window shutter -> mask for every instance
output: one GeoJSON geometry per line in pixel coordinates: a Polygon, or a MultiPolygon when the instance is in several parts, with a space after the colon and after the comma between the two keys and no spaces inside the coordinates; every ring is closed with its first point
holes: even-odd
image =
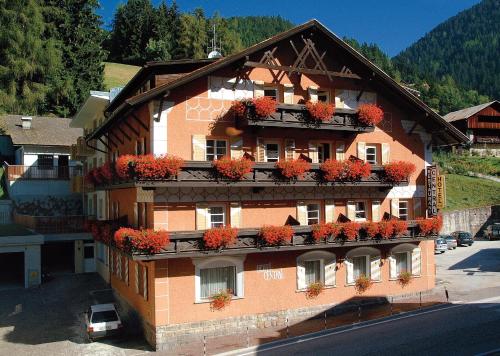
{"type": "Polygon", "coordinates": [[[365,161],[366,159],[366,143],[364,142],[358,142],[357,145],[357,157],[361,160],[365,161]]]}
{"type": "Polygon", "coordinates": [[[298,290],[302,290],[307,288],[305,280],[305,267],[303,263],[298,263],[297,266],[297,288],[298,290]]]}
{"type": "Polygon", "coordinates": [[[308,91],[309,101],[313,102],[317,102],[318,100],[318,88],[315,86],[310,86],[309,88],[308,86],[308,91]]]}
{"type": "Polygon", "coordinates": [[[422,217],[423,216],[421,206],[421,198],[414,198],[413,200],[413,204],[414,218],[422,217]]]}
{"type": "Polygon", "coordinates": [[[293,104],[294,102],[294,88],[293,84],[284,84],[284,103],[287,104],[293,104]]]}
{"type": "Polygon", "coordinates": [[[318,163],[318,148],[317,143],[313,142],[309,142],[309,157],[312,161],[312,163],[318,163]]]}
{"type": "Polygon", "coordinates": [[[370,272],[371,280],[374,281],[380,281],[381,277],[380,268],[380,257],[381,256],[377,255],[375,256],[371,256],[370,259],[370,272]]]}
{"type": "Polygon", "coordinates": [[[354,268],[352,261],[348,259],[344,259],[344,264],[346,268],[346,278],[347,284],[353,284],[354,282],[354,268]]]}
{"type": "Polygon", "coordinates": [[[264,97],[264,82],[262,81],[254,81],[254,98],[264,97]]]}
{"type": "Polygon", "coordinates": [[[305,203],[305,202],[301,202],[303,201],[297,203],[297,221],[299,221],[300,225],[307,225],[307,207],[305,203]]]}
{"type": "Polygon", "coordinates": [[[257,138],[257,161],[260,162],[264,162],[265,160],[265,153],[264,140],[260,138],[257,138]]]}
{"type": "Polygon", "coordinates": [[[235,136],[237,137],[231,137],[230,140],[230,154],[231,158],[241,158],[243,155],[243,141],[242,137],[241,137],[235,136]]]}
{"type": "Polygon", "coordinates": [[[207,225],[209,222],[207,216],[208,212],[207,211],[208,206],[205,204],[197,204],[196,207],[196,229],[199,230],[203,230],[207,229],[207,225]]]}
{"type": "Polygon", "coordinates": [[[397,277],[396,260],[396,259],[393,255],[389,256],[389,263],[390,275],[390,279],[396,279],[397,277]]]}
{"type": "Polygon", "coordinates": [[[411,262],[412,260],[411,271],[412,275],[417,276],[421,275],[421,251],[420,247],[416,247],[411,253],[411,262]]]}
{"type": "Polygon", "coordinates": [[[387,143],[382,143],[381,146],[382,154],[381,156],[382,162],[381,162],[384,166],[384,164],[388,164],[390,161],[390,145],[387,143]]]}
{"type": "Polygon", "coordinates": [[[241,203],[237,202],[232,202],[230,205],[230,223],[231,227],[240,228],[241,226],[241,203]]]}
{"type": "Polygon", "coordinates": [[[134,213],[133,211],[134,215],[134,226],[137,227],[138,227],[138,204],[139,203],[135,202],[133,204],[134,213]]]}
{"type": "Polygon", "coordinates": [[[336,157],[335,155],[336,160],[341,161],[345,160],[345,143],[342,141],[337,141],[336,144],[336,157]]]}
{"type": "Polygon", "coordinates": [[[333,223],[335,220],[335,206],[334,201],[325,201],[325,223],[333,223]]]}
{"type": "Polygon", "coordinates": [[[324,282],[325,286],[335,286],[336,282],[336,260],[334,259],[325,264],[325,280],[324,282]]]}
{"type": "Polygon", "coordinates": [[[148,298],[148,276],[147,269],[144,265],[143,270],[143,296],[146,301],[148,298]]]}
{"type": "Polygon", "coordinates": [[[373,201],[372,204],[372,219],[370,219],[374,222],[377,222],[381,220],[381,215],[380,210],[381,206],[380,205],[380,201],[373,201]]]}
{"type": "Polygon", "coordinates": [[[355,202],[351,201],[350,201],[348,202],[347,203],[347,218],[352,221],[355,221],[355,202]]]}
{"type": "Polygon", "coordinates": [[[394,217],[399,218],[399,199],[397,198],[393,198],[391,201],[391,215],[394,217]]]}
{"type": "Polygon", "coordinates": [[[285,159],[288,160],[293,160],[295,155],[295,140],[291,139],[286,139],[285,142],[285,159]]]}
{"type": "Polygon", "coordinates": [[[206,137],[203,135],[193,135],[192,138],[192,159],[196,161],[205,161],[206,159],[206,137]]]}

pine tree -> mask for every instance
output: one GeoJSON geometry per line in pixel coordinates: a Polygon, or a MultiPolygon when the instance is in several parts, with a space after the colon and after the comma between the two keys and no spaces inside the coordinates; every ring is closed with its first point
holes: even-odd
{"type": "Polygon", "coordinates": [[[222,54],[226,56],[241,51],[243,47],[241,39],[236,31],[230,29],[229,24],[229,20],[223,18],[216,12],[208,21],[208,32],[207,36],[210,42],[213,36],[213,30],[215,26],[217,46],[221,45],[222,54]]]}
{"type": "Polygon", "coordinates": [[[163,0],[159,5],[157,9],[154,10],[154,18],[152,32],[152,36],[149,40],[145,51],[146,59],[156,61],[164,61],[172,59],[173,32],[172,34],[169,15],[169,9],[165,1],[163,0]]]}
{"type": "Polygon", "coordinates": [[[186,13],[181,15],[181,25],[180,32],[178,36],[178,51],[176,54],[177,59],[184,58],[188,58],[197,59],[206,58],[206,50],[208,41],[207,34],[207,23],[202,9],[197,9],[191,14],[186,13]]]}

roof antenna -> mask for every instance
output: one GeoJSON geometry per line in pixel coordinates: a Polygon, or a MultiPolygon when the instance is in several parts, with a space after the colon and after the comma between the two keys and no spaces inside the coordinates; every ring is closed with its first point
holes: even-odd
{"type": "Polygon", "coordinates": [[[211,46],[208,46],[208,58],[210,59],[215,58],[219,58],[223,57],[222,55],[220,45],[218,48],[217,43],[216,32],[215,23],[213,26],[213,36],[211,42],[211,46]]]}

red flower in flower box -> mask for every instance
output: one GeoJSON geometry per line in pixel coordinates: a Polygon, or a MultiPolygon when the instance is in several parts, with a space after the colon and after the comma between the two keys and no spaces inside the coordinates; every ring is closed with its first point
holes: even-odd
{"type": "Polygon", "coordinates": [[[233,294],[231,290],[222,290],[210,296],[210,309],[213,311],[221,310],[223,309],[231,303],[232,297],[233,294]]]}
{"type": "Polygon", "coordinates": [[[365,125],[376,125],[382,121],[384,116],[384,112],[381,108],[374,104],[361,104],[358,108],[358,117],[360,122],[365,125]]]}
{"type": "Polygon", "coordinates": [[[237,117],[241,118],[244,116],[246,109],[246,102],[243,100],[236,100],[232,102],[231,110],[233,114],[237,117]]]}
{"type": "Polygon", "coordinates": [[[414,164],[410,162],[399,161],[395,161],[384,165],[384,168],[386,179],[392,182],[398,182],[396,183],[402,182],[408,180],[411,175],[415,172],[416,168],[414,164]]]}
{"type": "Polygon", "coordinates": [[[239,180],[243,178],[243,176],[251,172],[254,166],[254,162],[250,160],[243,157],[238,159],[232,159],[229,157],[224,157],[220,159],[213,162],[213,164],[217,171],[223,176],[232,180],[239,180]]]}
{"type": "Polygon", "coordinates": [[[343,179],[345,169],[345,165],[343,162],[332,159],[327,159],[326,161],[321,164],[320,168],[323,173],[323,178],[327,181],[338,181],[343,179]]]}
{"type": "Polygon", "coordinates": [[[169,235],[167,231],[160,230],[156,231],[152,229],[144,229],[135,234],[129,241],[133,250],[141,253],[150,254],[158,253],[170,243],[169,235]]]}
{"type": "Polygon", "coordinates": [[[426,219],[424,218],[420,218],[416,220],[420,231],[420,234],[426,236],[430,235],[433,230],[435,225],[435,221],[430,218],[426,219]]]}
{"type": "Polygon", "coordinates": [[[345,236],[347,240],[351,241],[355,240],[358,235],[361,226],[359,223],[355,222],[347,222],[342,224],[342,232],[344,236],[345,236]]]}
{"type": "Polygon", "coordinates": [[[272,99],[274,98],[263,96],[265,97],[261,97],[254,99],[252,101],[255,108],[255,113],[257,117],[267,117],[276,112],[276,107],[277,105],[276,100],[272,99]]]}
{"type": "Polygon", "coordinates": [[[378,223],[376,222],[368,222],[364,224],[363,223],[363,228],[369,238],[375,238],[378,233],[380,232],[380,228],[378,223]]]}
{"type": "Polygon", "coordinates": [[[291,243],[294,233],[294,231],[292,227],[288,225],[282,226],[272,226],[268,225],[261,228],[260,235],[264,242],[269,245],[279,245],[285,243],[291,243]]]}
{"type": "Polygon", "coordinates": [[[135,230],[136,229],[121,227],[123,228],[120,228],[114,233],[113,240],[116,247],[122,250],[128,250],[129,248],[129,239],[134,239],[135,236],[138,235],[139,231],[135,230]]]}
{"type": "Polygon", "coordinates": [[[432,218],[432,231],[434,234],[438,234],[441,229],[443,225],[443,220],[442,215],[438,215],[437,217],[432,218]]]}
{"type": "Polygon", "coordinates": [[[133,155],[121,155],[123,156],[119,156],[115,163],[115,170],[116,174],[119,178],[127,180],[131,178],[132,168],[135,162],[137,157],[133,155]]]}
{"type": "Polygon", "coordinates": [[[108,224],[103,224],[100,230],[101,240],[104,243],[108,245],[110,244],[113,238],[113,235],[111,226],[108,224]]]}
{"type": "Polygon", "coordinates": [[[93,175],[93,179],[95,183],[95,185],[99,185],[104,183],[105,181],[105,179],[102,174],[102,170],[101,167],[97,167],[99,168],[96,168],[91,171],[93,175]]]}
{"type": "Polygon", "coordinates": [[[383,220],[378,223],[379,225],[379,232],[381,236],[383,239],[387,239],[391,238],[394,234],[394,225],[392,221],[390,220],[383,220]]]}
{"type": "Polygon", "coordinates": [[[407,232],[408,228],[408,224],[406,221],[397,219],[393,219],[395,220],[392,220],[394,232],[394,235],[398,236],[402,236],[403,235],[407,232]]]}
{"type": "Polygon", "coordinates": [[[308,112],[311,118],[317,121],[326,122],[330,121],[335,111],[335,109],[332,104],[319,101],[317,102],[312,102],[308,101],[305,105],[306,109],[308,112]]]}
{"type": "Polygon", "coordinates": [[[330,234],[331,229],[330,228],[329,224],[319,223],[321,224],[316,224],[312,226],[312,235],[313,239],[317,242],[321,240],[322,238],[326,238],[331,235],[330,234]]]}
{"type": "Polygon", "coordinates": [[[345,179],[352,181],[358,181],[362,179],[362,178],[366,178],[370,176],[371,172],[371,166],[369,163],[359,160],[348,160],[344,161],[345,179]]]}
{"type": "Polygon", "coordinates": [[[302,178],[305,172],[310,170],[311,167],[309,162],[299,158],[300,159],[279,161],[276,164],[276,168],[280,169],[281,175],[289,179],[298,179],[302,178]]]}
{"type": "Polygon", "coordinates": [[[100,175],[102,176],[103,182],[107,183],[111,183],[113,179],[113,168],[110,162],[106,162],[104,165],[99,168],[100,170],[100,175]]]}
{"type": "Polygon", "coordinates": [[[216,249],[223,248],[235,243],[238,234],[238,230],[229,226],[224,226],[222,227],[218,227],[207,230],[204,234],[203,239],[205,247],[211,249],[216,249]]]}
{"type": "Polygon", "coordinates": [[[150,154],[148,155],[138,156],[135,163],[135,173],[139,179],[152,179],[154,180],[168,178],[177,175],[184,163],[183,159],[169,155],[165,155],[156,157],[150,154]]]}

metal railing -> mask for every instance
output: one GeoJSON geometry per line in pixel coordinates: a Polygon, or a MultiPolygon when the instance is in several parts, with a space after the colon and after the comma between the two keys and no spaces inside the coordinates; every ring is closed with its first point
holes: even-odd
{"type": "Polygon", "coordinates": [[[35,166],[13,165],[5,165],[6,175],[8,180],[26,179],[29,180],[68,180],[73,177],[82,175],[82,166],[35,166]]]}
{"type": "Polygon", "coordinates": [[[89,219],[89,216],[80,215],[58,216],[36,216],[14,213],[13,214],[15,224],[16,223],[22,225],[39,233],[73,233],[84,232],[84,221],[89,219]]]}

